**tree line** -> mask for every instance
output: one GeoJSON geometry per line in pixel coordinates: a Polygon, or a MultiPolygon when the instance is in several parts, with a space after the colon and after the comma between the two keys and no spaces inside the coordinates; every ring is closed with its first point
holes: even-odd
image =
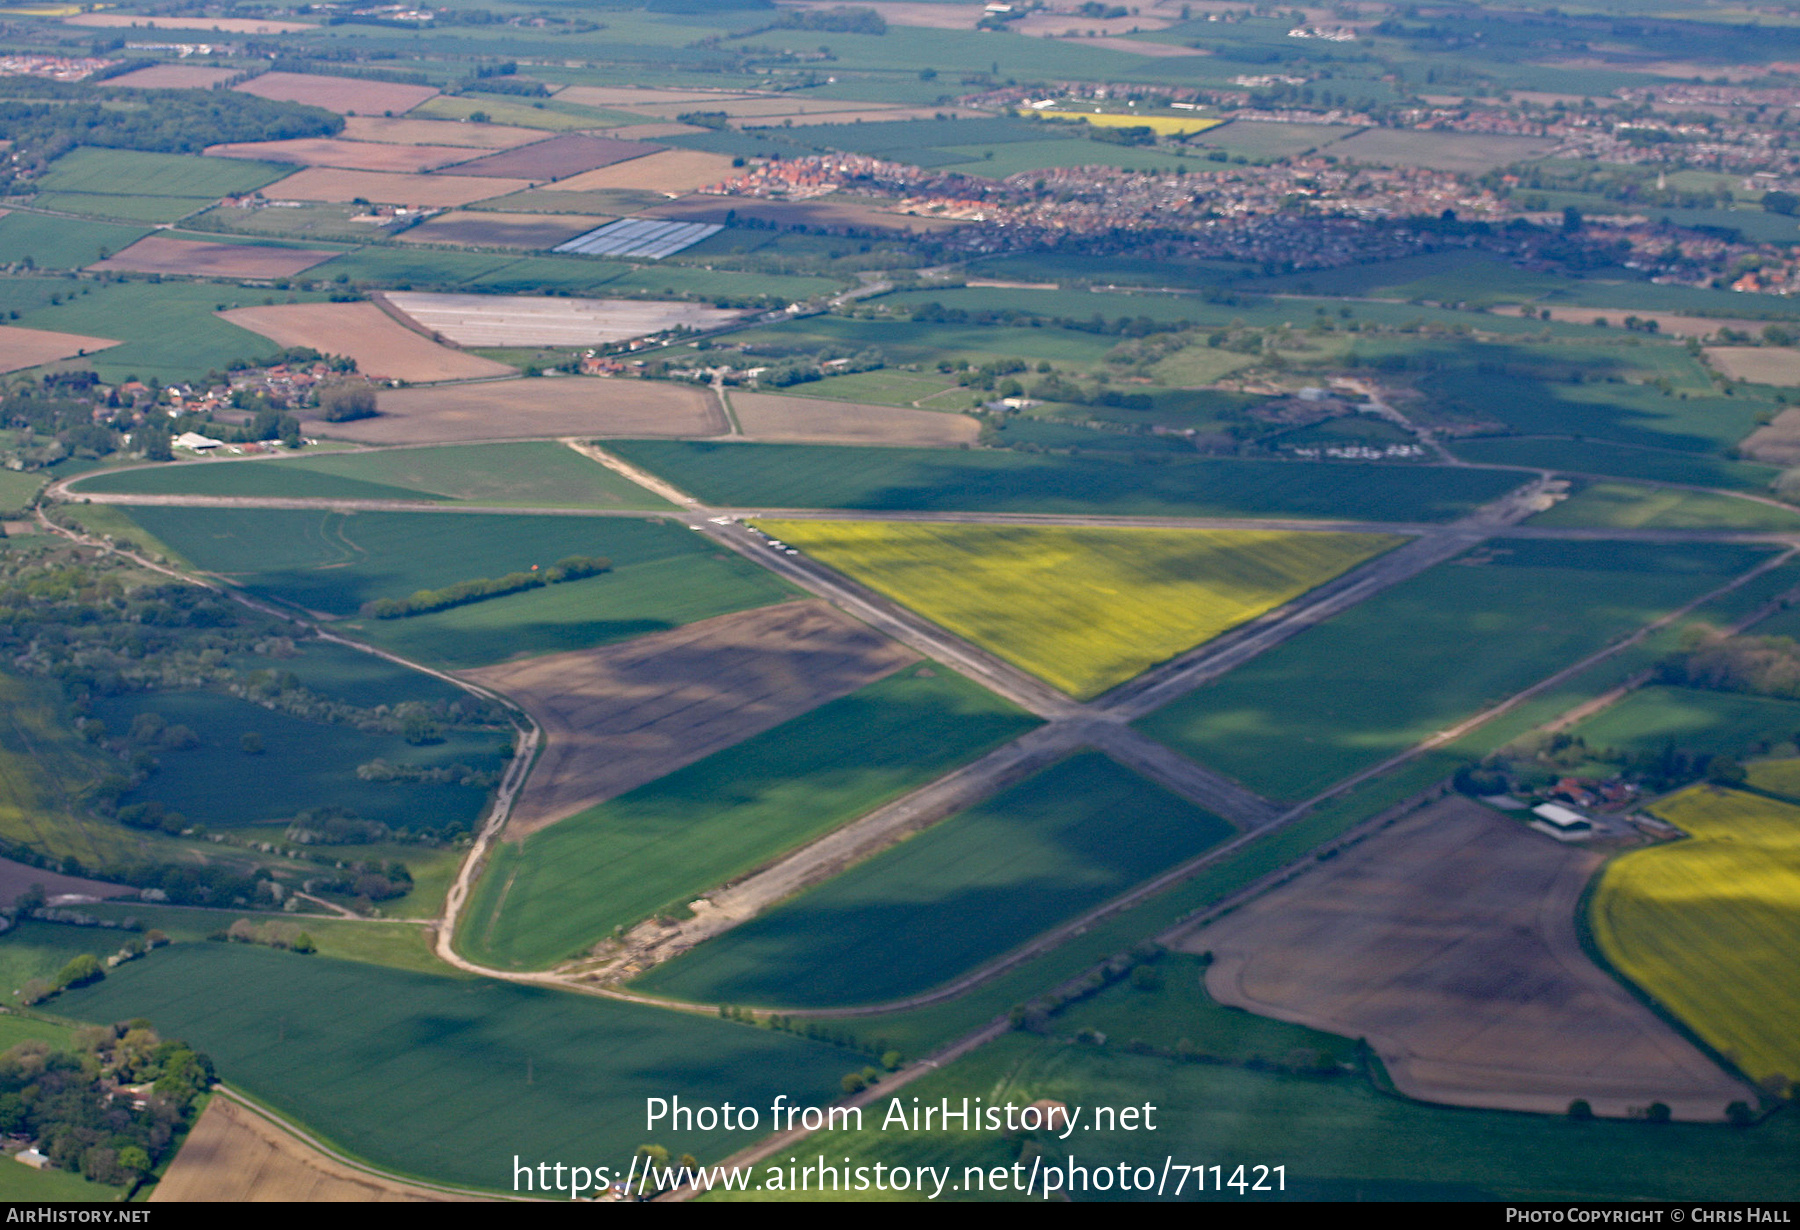
{"type": "Polygon", "coordinates": [[[548,585],[596,575],[610,570],[611,564],[607,558],[570,556],[545,569],[510,573],[498,578],[477,578],[434,590],[420,590],[404,599],[380,599],[364,604],[361,609],[363,616],[381,619],[401,618],[447,609],[548,585]]]}

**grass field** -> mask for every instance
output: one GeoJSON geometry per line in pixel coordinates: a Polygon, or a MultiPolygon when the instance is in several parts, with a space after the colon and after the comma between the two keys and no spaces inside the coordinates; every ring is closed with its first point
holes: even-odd
{"type": "MultiPolygon", "coordinates": [[[[1800,1120],[1784,1113],[1747,1132],[1694,1124],[1649,1125],[1619,1121],[1578,1122],[1426,1105],[1380,1093],[1358,1076],[1312,1078],[1130,1054],[1111,1039],[1100,1047],[1015,1032],[924,1078],[907,1091],[926,1104],[980,1097],[985,1104],[1026,1104],[1043,1097],[1082,1107],[1155,1104],[1157,1131],[1080,1132],[1065,1143],[1045,1137],[1023,1144],[1027,1156],[1042,1152],[1046,1169],[1072,1155],[1077,1166],[1149,1166],[1160,1176],[1165,1157],[1206,1159],[1209,1190],[1215,1163],[1228,1179],[1237,1165],[1285,1165],[1286,1200],[1393,1201],[1792,1199],[1800,1190],[1789,1160],[1800,1143],[1800,1120]]],[[[1022,1157],[1019,1140],[956,1131],[882,1132],[872,1117],[863,1130],[819,1133],[807,1141],[808,1152],[861,1165],[949,1165],[958,1177],[970,1166],[1009,1168],[1022,1157]]],[[[1194,1198],[1238,1204],[1259,1198],[1227,1188],[1194,1198]]],[[[1076,1200],[1132,1199],[1091,1190],[1076,1200]]],[[[1191,1176],[1183,1200],[1194,1194],[1191,1176]]]]}
{"type": "Polygon", "coordinates": [[[829,882],[651,972],[636,983],[640,988],[707,1002],[816,1006],[878,1002],[924,991],[1009,950],[1070,915],[1110,898],[1142,879],[1218,843],[1233,832],[1227,823],[1150,784],[1095,751],[1079,754],[857,866],[829,882]]]}
{"type": "Polygon", "coordinates": [[[0,263],[15,264],[29,259],[40,269],[78,269],[94,263],[105,256],[122,250],[151,232],[148,227],[12,212],[0,218],[0,263]]]}
{"type": "Polygon", "coordinates": [[[0,510],[10,514],[29,508],[46,481],[42,474],[9,471],[0,471],[0,510]]]}
{"type": "MultiPolygon", "coordinates": [[[[92,292],[65,298],[61,305],[47,305],[22,313],[19,325],[120,339],[122,344],[93,356],[88,362],[106,382],[118,382],[133,374],[145,380],[155,376],[167,381],[190,380],[212,369],[224,370],[233,360],[264,358],[277,349],[269,340],[215,316],[215,308],[273,301],[274,292],[208,284],[135,280],[83,285],[92,292]]],[[[143,234],[134,230],[121,239],[86,234],[78,244],[91,252],[96,242],[116,252],[143,234]]],[[[0,219],[0,261],[19,258],[6,255],[6,226],[23,215],[12,214],[0,219]]],[[[69,263],[85,265],[98,258],[89,254],[69,263]]],[[[284,298],[308,298],[289,292],[284,298]]],[[[74,224],[91,228],[102,224],[74,224]]],[[[107,227],[107,233],[124,229],[107,227]]]]}
{"type": "Polygon", "coordinates": [[[507,968],[544,966],[575,953],[618,927],[660,911],[679,914],[698,896],[1018,735],[1036,722],[978,686],[939,667],[923,678],[916,669],[896,674],[648,785],[532,834],[523,843],[499,845],[474,893],[461,938],[462,950],[477,960],[507,968]]]}
{"type": "Polygon", "coordinates": [[[709,503],[726,507],[829,507],[894,510],[1099,513],[1117,515],[1257,516],[1282,515],[1400,521],[1448,520],[1501,495],[1524,481],[1519,474],[1472,469],[1185,459],[1155,465],[1108,458],[1029,455],[1008,452],[614,440],[608,448],[709,503]]]}
{"type": "Polygon", "coordinates": [[[277,461],[154,468],[97,476],[82,487],[90,491],[228,496],[330,497],[413,500],[463,500],[490,506],[667,509],[672,505],[563,445],[547,442],[388,450],[318,455],[277,461]]]}
{"type": "Polygon", "coordinates": [[[868,1059],[805,1039],[717,1020],[502,982],[443,978],[316,956],[302,957],[248,945],[182,944],[121,968],[102,982],[59,999],[58,1010],[78,1019],[109,1022],[144,1016],[164,1035],[183,1038],[212,1057],[222,1076],[352,1154],[405,1174],[510,1191],[513,1156],[623,1169],[635,1147],[651,1139],[714,1162],[746,1142],[743,1133],[646,1133],[644,1098],[680,1092],[684,1101],[768,1106],[778,1091],[806,1106],[838,1097],[838,1078],[868,1059]]]}
{"type": "Polygon", "coordinates": [[[235,697],[205,692],[135,693],[102,699],[94,713],[116,735],[128,731],[139,713],[157,713],[170,726],[185,725],[199,737],[197,748],[156,752],[161,768],[142,786],[123,797],[125,803],[154,800],[183,815],[189,823],[221,828],[293,818],[299,811],[325,806],[344,807],[364,818],[410,829],[472,828],[487,798],[487,789],[446,782],[384,782],[359,780],[357,766],[377,760],[430,768],[461,764],[480,771],[497,771],[505,735],[446,732],[442,743],[412,747],[398,734],[369,733],[350,726],[309,722],[235,697]],[[258,733],[266,750],[258,756],[242,752],[238,740],[246,732],[258,733]]]}
{"type": "Polygon", "coordinates": [[[170,223],[216,205],[216,197],[182,197],[62,192],[45,192],[32,199],[36,208],[61,214],[75,214],[126,222],[151,223],[170,223]]]}
{"type": "Polygon", "coordinates": [[[404,619],[346,620],[341,630],[411,657],[458,668],[544,652],[587,647],[779,600],[791,590],[757,565],[709,547],[691,531],[656,520],[415,513],[339,513],[144,507],[132,510],[134,519],[202,569],[222,574],[253,592],[333,617],[353,617],[364,602],[549,564],[572,554],[605,556],[614,566],[606,574],[404,619]]]}
{"type": "MultiPolygon", "coordinates": [[[[1642,688],[1569,730],[1586,739],[1589,747],[1637,753],[1661,751],[1671,740],[1678,749],[1702,756],[1721,755],[1742,759],[1793,739],[1800,730],[1800,701],[1691,688],[1657,686],[1642,688]]],[[[1751,635],[1763,630],[1753,627],[1751,635]]]]}
{"type": "Polygon", "coordinates": [[[1262,613],[1405,541],[1397,536],[1301,532],[1126,529],[764,520],[759,527],[1078,698],[1086,699],[1262,613]]]}
{"type": "Polygon", "coordinates": [[[289,166],[242,159],[206,157],[90,147],[79,147],[55,161],[37,182],[41,191],[122,195],[121,189],[129,188],[129,195],[183,197],[215,197],[246,192],[268,184],[292,172],[289,166]]]}
{"type": "Polygon", "coordinates": [[[113,824],[84,817],[79,801],[84,791],[118,764],[101,755],[72,729],[60,689],[47,681],[0,674],[0,837],[59,858],[73,856],[88,867],[114,866],[139,854],[130,834],[113,824]]]}
{"type": "Polygon", "coordinates": [[[1737,791],[1698,785],[1656,804],[1654,813],[1687,832],[1691,840],[1624,853],[1607,867],[1592,898],[1590,921],[1600,948],[1614,966],[1672,1011],[1752,1079],[1785,1090],[1800,1072],[1800,1038],[1791,1026],[1800,1008],[1800,808],[1737,791]]]}
{"type": "Polygon", "coordinates": [[[1779,468],[1703,455],[1617,445],[1601,441],[1536,438],[1489,438],[1460,441],[1453,446],[1456,454],[1477,465],[1529,466],[1568,473],[1644,480],[1761,493],[1766,491],[1780,474],[1779,468]]]}
{"type": "Polygon", "coordinates": [[[1715,493],[1653,488],[1617,482],[1595,482],[1580,487],[1569,498],[1531,519],[1534,525],[1557,527],[1700,529],[1731,528],[1764,529],[1800,529],[1800,510],[1715,493]]]}
{"type": "Polygon", "coordinates": [[[1296,637],[1138,723],[1145,732],[1274,798],[1300,800],[1543,678],[1756,564],[1766,553],[1742,546],[1675,547],[1613,542],[1574,543],[1516,541],[1442,565],[1296,637]],[[1579,621],[1558,616],[1572,609],[1583,613],[1579,621]]]}

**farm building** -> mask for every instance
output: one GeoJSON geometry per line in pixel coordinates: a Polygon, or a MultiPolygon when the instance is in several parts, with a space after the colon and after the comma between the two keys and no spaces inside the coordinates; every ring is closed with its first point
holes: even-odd
{"type": "Polygon", "coordinates": [[[1591,827],[1589,820],[1578,812],[1554,803],[1545,803],[1532,808],[1532,814],[1566,832],[1582,831],[1591,827]]]}

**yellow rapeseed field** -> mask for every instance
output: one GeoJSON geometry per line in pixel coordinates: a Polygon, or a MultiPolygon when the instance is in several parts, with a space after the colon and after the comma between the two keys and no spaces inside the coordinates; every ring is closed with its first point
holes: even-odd
{"type": "Polygon", "coordinates": [[[1758,1083],[1791,1082],[1800,1074],[1800,902],[1800,808],[1740,791],[1703,785],[1687,789],[1655,806],[1654,812],[1690,835],[1689,840],[1629,852],[1608,865],[1592,901],[1593,933],[1608,959],[1758,1083]]]}
{"type": "Polygon", "coordinates": [[[1405,541],[1392,535],[1316,532],[997,526],[993,525],[769,520],[759,527],[1078,698],[1090,698],[1152,666],[1236,626],[1405,541]]]}
{"type": "Polygon", "coordinates": [[[1024,109],[1020,114],[1030,116],[1035,115],[1054,119],[1069,120],[1079,119],[1093,125],[1104,127],[1148,127],[1160,135],[1187,134],[1202,132],[1221,125],[1222,119],[1193,116],[1138,115],[1129,113],[1094,113],[1070,110],[1042,110],[1024,109]]]}

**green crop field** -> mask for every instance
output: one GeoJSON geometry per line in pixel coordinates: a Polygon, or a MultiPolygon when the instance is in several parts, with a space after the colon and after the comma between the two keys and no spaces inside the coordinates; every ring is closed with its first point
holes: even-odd
{"type": "MultiPolygon", "coordinates": [[[[1577,436],[1586,440],[1703,453],[1730,447],[1756,429],[1758,417],[1770,404],[1748,396],[1673,396],[1648,385],[1605,382],[1570,383],[1473,369],[1432,374],[1420,386],[1434,401],[1474,419],[1502,421],[1519,434],[1577,436]]],[[[1632,361],[1671,355],[1671,376],[1697,382],[1703,376],[1698,370],[1681,370],[1692,365],[1684,350],[1669,346],[1650,346],[1627,350],[1632,361]]],[[[1580,361],[1587,356],[1569,354],[1569,361],[1580,361]]],[[[1622,359],[1604,366],[1618,367],[1622,359]]]]}
{"type": "Polygon", "coordinates": [[[1300,800],[1528,686],[1757,564],[1767,552],[1749,547],[1514,540],[1442,565],[1300,635],[1138,723],[1146,733],[1274,798],[1300,800]]]}
{"type": "Polygon", "coordinates": [[[242,159],[205,157],[89,147],[79,147],[55,161],[37,183],[42,192],[175,197],[213,197],[245,192],[264,186],[293,172],[293,166],[242,159]]]}
{"type": "Polygon", "coordinates": [[[873,522],[763,520],[759,527],[1078,698],[1089,699],[1154,665],[1239,625],[1406,541],[1401,536],[1302,532],[1041,527],[873,522]]]}
{"type": "Polygon", "coordinates": [[[926,674],[914,668],[883,680],[656,781],[514,843],[499,845],[473,895],[460,943],[471,958],[508,968],[548,965],[575,953],[618,927],[660,911],[679,913],[702,891],[729,881],[1035,726],[1035,720],[976,685],[941,668],[926,674]]]}
{"type": "MultiPolygon", "coordinates": [[[[108,254],[115,253],[151,233],[151,228],[16,212],[0,217],[0,263],[15,264],[28,260],[42,269],[77,269],[93,264],[108,254]]],[[[121,337],[115,333],[102,336],[121,337]]]]}
{"type": "Polygon", "coordinates": [[[338,626],[348,633],[435,665],[462,668],[529,654],[588,647],[780,600],[793,591],[756,564],[717,550],[684,527],[654,520],[447,513],[342,513],[145,507],[131,510],[134,519],[201,569],[218,573],[249,590],[307,610],[348,618],[365,602],[553,563],[569,555],[605,556],[614,566],[605,574],[403,619],[350,621],[338,626]]]}
{"type": "Polygon", "coordinates": [[[634,1148],[650,1139],[713,1162],[747,1143],[744,1133],[645,1131],[645,1098],[679,1093],[684,1102],[768,1106],[779,1092],[802,1104],[823,1104],[838,1095],[838,1078],[868,1059],[815,1041],[719,1020],[498,981],[445,978],[318,956],[304,957],[246,945],[182,944],[121,967],[102,982],[59,998],[58,1012],[101,1023],[145,1016],[163,1036],[183,1038],[212,1057],[222,1076],[344,1150],[399,1173],[510,1191],[513,1157],[624,1169],[634,1148]]]}
{"type": "Polygon", "coordinates": [[[1747,770],[1747,787],[1758,792],[1776,796],[1790,802],[1800,803],[1800,759],[1789,758],[1753,762],[1745,766],[1747,770]]]}
{"type": "MultiPolygon", "coordinates": [[[[1023,1144],[1028,1157],[1043,1154],[1043,1167],[1087,1166],[1091,1187],[1077,1201],[1155,1199],[1155,1193],[1093,1192],[1092,1174],[1107,1165],[1151,1166],[1152,1188],[1168,1156],[1177,1160],[1166,1187],[1172,1197],[1185,1158],[1206,1159],[1208,1192],[1196,1197],[1192,1172],[1182,1198],[1243,1203],[1236,1189],[1213,1190],[1213,1164],[1229,1179],[1237,1166],[1283,1166],[1287,1200],[1398,1201],[1794,1199],[1800,1190],[1790,1159],[1800,1146],[1800,1120],[1783,1112],[1751,1130],[1735,1131],[1712,1125],[1569,1120],[1427,1105],[1377,1091],[1361,1076],[1308,1077],[1129,1053],[1124,1032],[1098,1046],[1068,1040],[1059,1017],[1048,1039],[1017,1031],[931,1074],[906,1090],[926,1105],[980,1098],[984,1105],[1025,1105],[1044,1097],[1075,1107],[1154,1105],[1156,1132],[1081,1130],[1066,1142],[1041,1132],[1023,1144]]],[[[806,1157],[849,1158],[851,1165],[946,1166],[959,1179],[967,1167],[1011,1167],[1022,1156],[1018,1138],[945,1130],[913,1132],[882,1131],[872,1115],[861,1130],[817,1133],[806,1142],[806,1157]]]]}
{"type": "Polygon", "coordinates": [[[1619,445],[1601,441],[1536,438],[1489,438],[1456,441],[1453,451],[1473,464],[1533,467],[1581,475],[1594,475],[1762,493],[1768,490],[1781,472],[1775,467],[1735,461],[1705,455],[1619,445]]]}
{"type": "MultiPolygon", "coordinates": [[[[46,305],[22,313],[19,325],[119,339],[123,344],[95,354],[88,362],[104,381],[118,382],[132,375],[169,381],[194,379],[213,369],[224,370],[232,361],[267,356],[279,348],[267,339],[216,316],[216,308],[274,303],[273,292],[202,283],[119,281],[99,285],[85,284],[81,295],[70,295],[59,305],[46,305]]],[[[59,219],[59,225],[84,227],[78,246],[92,254],[96,243],[116,252],[145,233],[94,223],[69,223],[59,219]]],[[[19,258],[7,255],[6,226],[24,215],[12,214],[0,219],[0,261],[19,258]]],[[[99,258],[96,253],[69,260],[68,264],[85,265],[99,258]]],[[[321,298],[289,292],[282,300],[321,298]]]]}
{"type": "Polygon", "coordinates": [[[75,214],[127,222],[156,223],[173,222],[216,205],[217,197],[183,197],[63,192],[45,192],[32,199],[36,208],[61,214],[75,214]]]}
{"type": "Polygon", "coordinates": [[[1138,777],[1095,751],[1078,754],[876,856],[786,904],[650,972],[635,984],[644,989],[707,1002],[818,1006],[879,1002],[922,992],[1007,951],[1047,928],[1232,835],[1229,824],[1138,777]]]}
{"type": "Polygon", "coordinates": [[[1109,458],[1033,455],[992,451],[614,440],[609,449],[714,505],[729,507],[828,507],[893,510],[1097,513],[1112,515],[1250,516],[1281,515],[1398,521],[1446,521],[1509,491],[1525,480],[1520,474],[1467,468],[1314,464],[1193,458],[1153,465],[1109,458]]]}
{"type": "Polygon", "coordinates": [[[1716,493],[1653,488],[1624,483],[1596,482],[1582,486],[1567,499],[1533,518],[1532,525],[1562,527],[1698,529],[1733,528],[1758,529],[1800,529],[1800,510],[1716,493]]]}
{"type": "Polygon", "coordinates": [[[1590,920],[1595,938],[1608,960],[1753,1079],[1785,1089],[1800,1072],[1800,1039],[1793,1027],[1800,1001],[1800,807],[1733,790],[1698,785],[1654,805],[1654,813],[1688,833],[1686,841],[1626,852],[1609,863],[1592,898],[1590,920]]]}
{"type": "Polygon", "coordinates": [[[925,400],[952,390],[962,391],[953,381],[934,372],[911,372],[894,369],[880,370],[832,377],[791,387],[786,392],[795,395],[895,406],[931,404],[925,400]]]}
{"type": "Polygon", "coordinates": [[[1593,749],[1614,749],[1630,753],[1659,752],[1672,741],[1676,747],[1691,754],[1728,756],[1740,759],[1794,738],[1800,730],[1800,701],[1681,687],[1654,686],[1640,689],[1570,729],[1571,734],[1582,736],[1593,749]]]}
{"type": "Polygon", "coordinates": [[[10,514],[15,514],[30,507],[45,484],[45,476],[37,473],[28,473],[6,470],[0,472],[0,511],[10,514]]]}
{"type": "Polygon", "coordinates": [[[123,734],[140,713],[158,713],[169,726],[185,725],[199,737],[198,747],[156,752],[161,768],[144,784],[123,797],[123,803],[156,800],[194,824],[223,828],[291,818],[302,810],[333,805],[399,829],[471,829],[486,801],[487,789],[446,782],[388,782],[360,780],[356,768],[375,760],[427,768],[459,765],[490,772],[498,769],[505,735],[446,732],[442,742],[412,747],[398,734],[369,733],[347,725],[314,723],[234,697],[207,692],[134,693],[100,700],[93,709],[110,733],[123,734]],[[266,750],[257,756],[243,752],[238,743],[245,732],[259,734],[266,750]]]}
{"type": "Polygon", "coordinates": [[[547,441],[503,444],[394,449],[316,455],[273,461],[186,464],[98,475],[81,484],[82,491],[225,496],[297,497],[417,500],[462,500],[492,506],[668,509],[673,505],[565,446],[547,441]]]}

